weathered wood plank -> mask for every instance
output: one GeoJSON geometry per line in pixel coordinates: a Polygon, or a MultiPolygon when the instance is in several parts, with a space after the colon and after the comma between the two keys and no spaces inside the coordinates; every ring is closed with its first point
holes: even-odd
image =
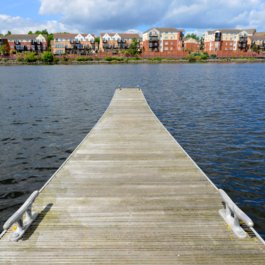
{"type": "Polygon", "coordinates": [[[218,209],[222,207],[218,193],[204,175],[157,119],[150,109],[140,89],[122,89],[117,91],[107,111],[88,135],[59,170],[55,174],[51,181],[42,191],[33,206],[40,214],[22,241],[15,243],[8,240],[9,230],[0,241],[0,264],[6,264],[129,264],[164,264],[264,264],[265,256],[264,246],[255,238],[237,239],[218,214],[218,209]]]}

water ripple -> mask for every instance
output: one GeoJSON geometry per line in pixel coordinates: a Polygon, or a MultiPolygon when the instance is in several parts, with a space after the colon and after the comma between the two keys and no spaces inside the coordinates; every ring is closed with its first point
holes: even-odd
{"type": "Polygon", "coordinates": [[[119,85],[130,87],[140,84],[150,105],[158,117],[178,141],[218,187],[223,188],[254,221],[259,232],[265,235],[265,97],[264,73],[265,64],[223,65],[171,65],[136,65],[60,66],[48,67],[44,66],[12,67],[1,68],[0,75],[0,198],[0,225],[21,205],[31,192],[41,187],[87,134],[106,109],[115,89],[119,85]]]}

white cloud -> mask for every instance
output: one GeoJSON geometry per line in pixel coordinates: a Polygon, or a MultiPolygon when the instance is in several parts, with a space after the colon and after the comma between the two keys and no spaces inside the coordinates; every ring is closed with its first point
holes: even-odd
{"type": "Polygon", "coordinates": [[[238,0],[166,0],[79,0],[40,0],[40,4],[39,15],[44,15],[55,16],[57,20],[50,20],[46,22],[36,22],[29,18],[24,18],[17,16],[0,15],[0,32],[4,33],[10,30],[15,33],[24,33],[30,30],[48,29],[51,32],[92,32],[97,34],[101,31],[125,31],[132,30],[137,31],[154,26],[165,26],[181,28],[201,32],[206,29],[223,28],[256,28],[260,31],[265,30],[265,0],[250,0],[246,1],[238,0]]]}
{"type": "Polygon", "coordinates": [[[221,1],[207,0],[146,0],[90,0],[52,0],[41,0],[41,6],[39,11],[41,15],[51,15],[55,14],[61,16],[61,22],[67,25],[73,25],[83,31],[118,30],[125,30],[129,28],[140,28],[144,26],[149,27],[155,25],[203,29],[221,27],[244,27],[255,26],[260,30],[265,30],[265,4],[264,0],[250,0],[246,1],[238,0],[225,0],[221,1]]]}
{"type": "Polygon", "coordinates": [[[9,16],[4,14],[0,14],[0,33],[5,34],[9,30],[13,33],[26,33],[30,31],[33,31],[47,29],[49,33],[50,32],[58,32],[73,31],[77,31],[77,29],[72,28],[65,25],[64,24],[54,20],[51,20],[44,23],[39,23],[35,22],[28,18],[24,18],[17,16],[9,16]]]}
{"type": "Polygon", "coordinates": [[[122,0],[100,0],[96,1],[88,0],[55,0],[51,2],[50,0],[41,0],[40,14],[58,14],[62,16],[63,23],[70,25],[77,25],[84,31],[88,31],[110,29],[116,30],[118,29],[125,30],[129,28],[135,28],[143,23],[148,25],[155,24],[162,13],[166,12],[168,7],[163,1],[157,0],[147,0],[143,1],[127,0],[126,1],[122,0]]]}

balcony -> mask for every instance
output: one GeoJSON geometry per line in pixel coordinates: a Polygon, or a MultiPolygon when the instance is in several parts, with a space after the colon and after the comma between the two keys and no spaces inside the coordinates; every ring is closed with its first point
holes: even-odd
{"type": "Polygon", "coordinates": [[[81,50],[85,48],[84,47],[82,44],[79,44],[75,45],[75,47],[77,50],[81,50]]]}
{"type": "Polygon", "coordinates": [[[15,50],[19,52],[25,51],[26,50],[24,46],[22,45],[15,45],[15,50]]]}
{"type": "Polygon", "coordinates": [[[159,41],[159,40],[158,36],[149,36],[149,41],[159,41]]]}
{"type": "Polygon", "coordinates": [[[159,46],[157,42],[153,43],[149,43],[149,48],[157,48],[159,46]]]}
{"type": "Polygon", "coordinates": [[[215,34],[215,42],[221,42],[222,38],[222,33],[219,31],[218,30],[215,34]]]}
{"type": "Polygon", "coordinates": [[[103,45],[103,48],[106,49],[112,49],[112,45],[103,45]]]}
{"type": "Polygon", "coordinates": [[[242,49],[246,49],[247,47],[247,43],[239,43],[238,46],[238,48],[242,49]]]}
{"type": "Polygon", "coordinates": [[[120,43],[126,43],[126,40],[122,39],[118,39],[117,42],[120,43]]]}
{"type": "Polygon", "coordinates": [[[239,42],[247,42],[247,37],[239,37],[239,42]]]}
{"type": "Polygon", "coordinates": [[[78,40],[70,40],[70,44],[79,44],[82,43],[78,40]]]}
{"type": "Polygon", "coordinates": [[[33,45],[40,45],[42,43],[40,41],[36,41],[32,40],[31,43],[33,45]]]}

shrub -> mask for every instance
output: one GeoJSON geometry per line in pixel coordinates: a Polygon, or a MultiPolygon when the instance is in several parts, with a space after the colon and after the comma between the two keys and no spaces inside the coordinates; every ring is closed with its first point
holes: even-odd
{"type": "Polygon", "coordinates": [[[148,59],[154,62],[161,62],[162,60],[162,58],[160,57],[156,57],[148,59]]]}
{"type": "Polygon", "coordinates": [[[16,60],[19,62],[23,62],[24,60],[24,55],[22,54],[17,54],[16,56],[16,60]]]}
{"type": "Polygon", "coordinates": [[[129,58],[129,60],[140,60],[140,58],[138,57],[133,57],[129,58]]]}
{"type": "Polygon", "coordinates": [[[29,63],[36,62],[37,60],[36,54],[33,52],[28,52],[30,53],[26,53],[24,57],[24,60],[29,63]]]}
{"type": "Polygon", "coordinates": [[[91,57],[78,57],[77,56],[76,61],[93,61],[93,58],[91,57]]]}
{"type": "Polygon", "coordinates": [[[59,58],[55,57],[54,56],[53,61],[56,65],[59,61],[59,58]]]}
{"type": "Polygon", "coordinates": [[[104,57],[105,61],[111,62],[112,61],[122,61],[125,59],[121,57],[105,57],[105,59],[104,57]]]}
{"type": "Polygon", "coordinates": [[[46,63],[50,63],[54,61],[54,57],[52,53],[48,51],[44,52],[43,53],[41,56],[41,60],[46,63]]]}
{"type": "Polygon", "coordinates": [[[214,54],[213,54],[208,57],[211,59],[216,59],[218,57],[214,54]]]}
{"type": "Polygon", "coordinates": [[[210,56],[206,53],[203,53],[200,57],[201,60],[207,60],[209,57],[210,56]]]}
{"type": "Polygon", "coordinates": [[[196,62],[196,57],[194,56],[189,56],[188,61],[191,63],[196,62]]]}

